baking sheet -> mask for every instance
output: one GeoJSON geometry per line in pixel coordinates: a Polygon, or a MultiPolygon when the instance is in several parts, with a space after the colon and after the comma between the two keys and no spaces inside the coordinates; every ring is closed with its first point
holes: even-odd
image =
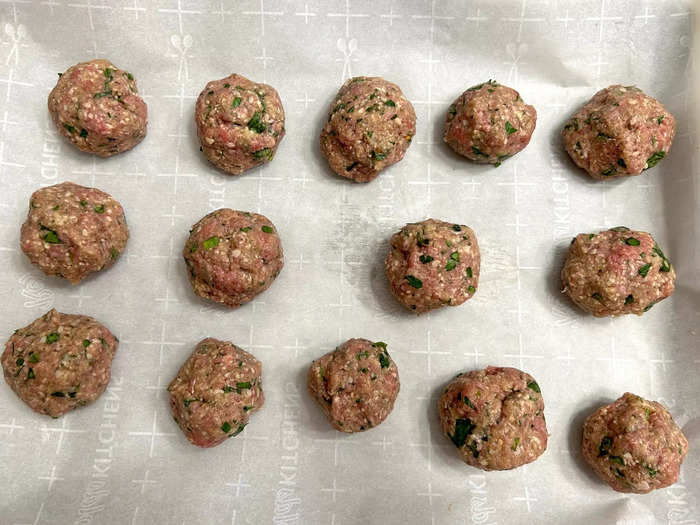
{"type": "Polygon", "coordinates": [[[3,384],[0,394],[0,522],[9,524],[70,523],[364,524],[393,523],[699,523],[700,439],[698,324],[699,317],[697,108],[692,64],[693,6],[690,1],[398,1],[195,1],[19,0],[0,2],[0,230],[0,334],[9,334],[50,309],[92,315],[106,324],[121,340],[109,390],[95,404],[54,420],[34,414],[3,384]],[[486,473],[463,465],[438,429],[435,402],[442,386],[457,372],[490,364],[521,367],[536,377],[544,394],[550,439],[547,452],[533,464],[513,471],[486,473]],[[132,232],[127,251],[115,267],[73,288],[32,268],[17,246],[31,191],[65,180],[98,187],[123,202],[132,232]],[[676,293],[641,318],[595,319],[580,314],[558,291],[558,273],[571,236],[623,224],[652,232],[679,272],[676,293]],[[665,403],[690,440],[690,450],[677,485],[645,496],[619,495],[592,477],[578,453],[580,425],[587,413],[628,390],[665,403]],[[557,138],[564,119],[597,90],[612,83],[636,84],[661,100],[678,119],[678,134],[669,157],[644,176],[602,184],[591,180],[570,163],[557,138]],[[277,226],[285,248],[286,266],[274,285],[254,302],[233,312],[206,305],[191,294],[180,252],[190,226],[207,212],[222,206],[265,213],[277,226]],[[231,340],[255,354],[263,363],[266,404],[240,436],[210,451],[191,447],[170,417],[165,387],[196,343],[206,335],[231,340]],[[347,76],[380,75],[399,84],[418,112],[418,132],[404,160],[370,184],[356,185],[332,175],[318,151],[317,138],[331,99],[347,76]],[[58,137],[49,120],[45,100],[59,73],[75,62],[103,56],[133,73],[149,107],[149,136],[133,151],[105,161],[81,154],[58,137]],[[406,222],[431,216],[471,225],[482,248],[482,278],[477,295],[465,305],[417,317],[403,311],[390,296],[381,267],[390,235],[406,222]],[[274,85],[280,93],[287,113],[287,133],[272,164],[234,179],[215,171],[199,153],[193,122],[194,100],[207,81],[233,72],[274,85]],[[304,376],[309,362],[351,336],[386,341],[400,371],[402,387],[394,412],[380,427],[348,437],[332,430],[305,393],[304,376]],[[466,87],[491,78],[513,86],[538,110],[538,126],[529,148],[497,169],[463,162],[440,142],[446,106],[466,87]]]}

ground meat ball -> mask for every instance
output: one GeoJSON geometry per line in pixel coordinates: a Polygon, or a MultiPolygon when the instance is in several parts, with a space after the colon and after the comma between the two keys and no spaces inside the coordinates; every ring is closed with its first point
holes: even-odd
{"type": "Polygon", "coordinates": [[[285,115],[281,100],[276,90],[268,85],[254,82],[240,75],[233,74],[225,78],[209,82],[196,100],[195,120],[201,144],[201,150],[210,162],[228,174],[238,175],[251,168],[272,160],[279,144],[285,134],[285,115]]]}
{"type": "Polygon", "coordinates": [[[235,308],[251,300],[270,286],[283,267],[283,253],[280,239],[273,224],[262,215],[223,208],[210,213],[198,221],[192,228],[184,248],[183,253],[194,292],[201,297],[235,308]]]}
{"type": "Polygon", "coordinates": [[[72,66],[60,76],[48,99],[49,112],[59,132],[81,150],[103,157],[108,157],[129,150],[138,144],[146,136],[147,118],[147,106],[138,93],[133,75],[126,71],[119,69],[108,60],[98,59],[72,66]]]}
{"type": "Polygon", "coordinates": [[[489,79],[488,82],[471,87],[459,96],[450,106],[447,115],[443,140],[457,153],[473,161],[499,165],[503,160],[516,154],[527,146],[535,129],[537,115],[534,107],[524,103],[517,91],[489,79]]]}
{"type": "Polygon", "coordinates": [[[2,365],[6,382],[19,397],[36,412],[55,417],[92,402],[102,394],[109,383],[112,359],[117,349],[118,341],[107,328],[92,318],[85,316],[60,313],[53,309],[29,325],[16,331],[7,342],[0,361],[2,365]]]}
{"type": "Polygon", "coordinates": [[[567,122],[562,132],[565,149],[577,165],[586,170],[594,179],[605,179],[639,174],[643,171],[656,165],[670,150],[676,129],[676,123],[674,118],[659,101],[646,95],[639,89],[633,86],[614,85],[600,91],[567,122]]]}
{"type": "Polygon", "coordinates": [[[447,305],[452,306],[460,305],[473,296],[477,289],[480,269],[480,252],[474,232],[467,226],[430,219],[417,223],[409,223],[391,237],[391,248],[385,260],[385,269],[392,292],[399,302],[416,313],[421,313],[447,305]]]}
{"type": "Polygon", "coordinates": [[[528,374],[516,369],[489,366],[485,369],[458,375],[446,388],[438,402],[439,419],[442,431],[457,448],[462,460],[469,465],[485,470],[505,470],[515,468],[534,461],[546,450],[548,437],[544,413],[543,399],[537,382],[528,374]]]}
{"type": "Polygon", "coordinates": [[[25,255],[46,274],[64,277],[75,285],[92,273],[111,266],[125,249],[129,234],[122,206],[108,194],[98,189],[83,187],[70,181],[36,190],[31,197],[27,219],[22,226],[20,244],[25,255]]]}
{"type": "Polygon", "coordinates": [[[264,402],[261,374],[262,365],[254,356],[231,343],[207,337],[199,343],[169,385],[170,405],[175,420],[191,443],[200,447],[213,447],[232,437],[239,435],[248,423],[249,415],[261,408],[264,402]]]}
{"type": "Polygon", "coordinates": [[[382,342],[373,343],[365,339],[350,339],[339,347],[312,363],[307,376],[307,385],[310,395],[315,399],[334,427],[338,430],[349,433],[367,430],[380,424],[391,412],[400,388],[398,370],[387,350],[387,345],[382,342]]]}
{"type": "Polygon", "coordinates": [[[322,131],[320,138],[321,151],[328,161],[332,170],[342,176],[358,182],[368,182],[374,179],[380,171],[401,160],[406,152],[416,131],[416,118],[414,109],[397,85],[378,77],[354,77],[345,82],[334,99],[329,111],[328,121],[322,131]]]}
{"type": "Polygon", "coordinates": [[[621,492],[642,494],[671,485],[678,480],[681,464],[684,460],[688,449],[687,440],[666,409],[660,404],[629,393],[625,394],[613,403],[600,408],[587,418],[583,427],[582,452],[584,458],[598,476],[615,490],[621,492]]]}
{"type": "Polygon", "coordinates": [[[579,307],[597,317],[614,316],[633,313],[639,315],[647,311],[655,304],[673,293],[676,274],[674,268],[649,233],[631,230],[625,227],[618,227],[596,234],[580,234],[573,239],[561,274],[563,290],[579,307]]]}

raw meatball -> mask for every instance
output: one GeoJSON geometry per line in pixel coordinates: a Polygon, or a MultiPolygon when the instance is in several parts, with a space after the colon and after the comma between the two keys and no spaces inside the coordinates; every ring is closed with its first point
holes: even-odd
{"type": "Polygon", "coordinates": [[[625,394],[613,403],[600,408],[587,418],[583,427],[582,452],[584,458],[598,476],[615,490],[621,492],[642,494],[671,485],[677,481],[681,464],[684,460],[688,449],[687,440],[666,409],[660,404],[629,393],[625,394]]]}
{"type": "Polygon", "coordinates": [[[198,221],[192,228],[183,252],[193,290],[200,297],[235,308],[251,300],[270,286],[283,267],[283,253],[280,239],[273,224],[262,215],[223,208],[210,213],[198,221]]]}
{"type": "Polygon", "coordinates": [[[25,255],[47,275],[56,275],[65,278],[75,285],[90,274],[111,266],[119,257],[125,248],[129,235],[123,208],[112,196],[98,189],[84,187],[70,181],[36,190],[31,197],[27,219],[22,226],[20,244],[25,255]]]}
{"type": "Polygon", "coordinates": [[[580,234],[573,239],[561,274],[563,290],[579,307],[597,317],[614,316],[633,313],[639,315],[647,311],[655,304],[672,294],[676,277],[674,268],[649,233],[631,230],[625,227],[618,227],[596,234],[580,234]]]}
{"type": "Polygon", "coordinates": [[[342,176],[358,182],[368,182],[374,179],[380,171],[401,160],[406,152],[416,131],[416,118],[414,109],[397,85],[378,77],[355,77],[348,80],[340,89],[329,110],[328,121],[322,131],[320,138],[321,151],[328,161],[332,170],[342,176]]]}
{"type": "Polygon", "coordinates": [[[276,90],[268,85],[254,82],[240,75],[233,74],[225,78],[209,82],[196,100],[195,120],[201,144],[201,150],[210,162],[228,174],[238,175],[251,168],[272,160],[279,144],[285,134],[285,115],[281,100],[276,90]]]}
{"type": "Polygon", "coordinates": [[[15,331],[6,344],[1,359],[5,380],[14,392],[34,411],[56,418],[78,407],[93,402],[103,393],[109,383],[112,360],[118,346],[118,341],[107,328],[91,317],[60,313],[53,309],[25,327],[15,331]]]}
{"type": "Polygon", "coordinates": [[[49,112],[59,132],[81,150],[103,157],[108,157],[129,150],[138,144],[146,136],[147,118],[147,106],[138,93],[133,75],[126,71],[119,69],[108,60],[98,59],[73,65],[64,73],[59,75],[59,80],[49,96],[48,105],[49,112]]]}
{"type": "Polygon", "coordinates": [[[639,89],[633,86],[614,85],[600,91],[567,122],[562,132],[565,149],[576,164],[586,170],[594,179],[605,179],[639,174],[643,171],[656,165],[670,150],[676,129],[676,123],[674,118],[659,101],[646,95],[639,89]]]}
{"type": "Polygon", "coordinates": [[[499,84],[494,80],[489,81],[469,88],[450,105],[447,115],[443,140],[457,153],[471,160],[481,163],[490,163],[498,166],[503,160],[516,154],[527,146],[535,129],[537,115],[534,107],[524,103],[518,92],[511,88],[499,84]]]}
{"type": "Polygon", "coordinates": [[[452,306],[460,305],[473,296],[477,289],[480,269],[480,252],[474,232],[467,226],[430,219],[417,223],[409,223],[391,237],[391,249],[385,260],[385,270],[393,294],[400,303],[417,313],[421,313],[447,305],[452,306]]]}
{"type": "Polygon", "coordinates": [[[548,437],[544,413],[543,399],[537,382],[528,374],[516,369],[489,366],[485,369],[458,375],[446,388],[438,403],[439,418],[442,431],[457,448],[462,460],[469,465],[485,470],[509,470],[534,461],[546,450],[548,437]]]}
{"type": "Polygon", "coordinates": [[[333,426],[338,430],[349,433],[362,431],[375,427],[385,420],[392,410],[400,388],[398,369],[388,353],[386,344],[382,342],[373,343],[369,340],[357,338],[349,340],[333,351],[314,361],[309,369],[307,377],[307,387],[310,394],[317,402],[333,426]]]}
{"type": "Polygon", "coordinates": [[[227,439],[240,434],[248,423],[249,415],[261,408],[264,402],[261,374],[261,363],[252,355],[231,343],[211,338],[206,338],[200,342],[169,385],[170,405],[174,418],[189,441],[198,447],[213,447],[227,439]]]}

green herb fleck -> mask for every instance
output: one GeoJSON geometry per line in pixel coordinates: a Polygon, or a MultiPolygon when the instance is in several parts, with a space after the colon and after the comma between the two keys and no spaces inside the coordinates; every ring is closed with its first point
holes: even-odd
{"type": "Polygon", "coordinates": [[[119,251],[115,248],[113,246],[110,251],[111,258],[113,259],[117,259],[119,255],[119,251]]]}
{"type": "Polygon", "coordinates": [[[345,169],[348,172],[353,170],[353,169],[360,163],[356,161],[346,166],[345,169]]]}
{"type": "Polygon", "coordinates": [[[233,99],[232,106],[233,108],[237,108],[241,103],[242,102],[242,98],[237,96],[233,99]]]}
{"type": "Polygon", "coordinates": [[[187,398],[183,400],[183,402],[185,407],[189,407],[190,403],[191,403],[197,400],[196,398],[187,398]]]}
{"type": "Polygon", "coordinates": [[[242,393],[242,390],[249,389],[251,388],[251,383],[249,382],[238,382],[237,381],[236,386],[237,393],[242,393]]]}
{"type": "Polygon", "coordinates": [[[435,259],[432,256],[428,255],[421,255],[419,258],[420,262],[424,264],[426,264],[431,262],[435,259]]]}
{"type": "Polygon", "coordinates": [[[371,156],[372,160],[380,161],[386,159],[387,155],[388,154],[380,152],[374,151],[372,151],[371,156]]]}
{"type": "Polygon", "coordinates": [[[81,207],[86,207],[88,203],[87,202],[86,200],[80,200],[79,203],[81,207]]]}
{"type": "Polygon", "coordinates": [[[50,396],[54,397],[58,397],[62,398],[65,397],[65,393],[58,391],[56,391],[50,394],[52,395],[50,396]]]}
{"type": "Polygon", "coordinates": [[[602,171],[601,174],[603,176],[609,176],[616,172],[616,168],[614,166],[607,168],[608,169],[602,171]]]}
{"type": "Polygon", "coordinates": [[[46,343],[53,343],[59,340],[59,334],[55,332],[51,332],[53,333],[49,333],[46,337],[46,343]]]}
{"type": "Polygon", "coordinates": [[[509,121],[506,121],[505,124],[505,128],[508,135],[510,135],[518,131],[517,130],[514,126],[513,128],[512,124],[509,121]]]}
{"type": "Polygon", "coordinates": [[[464,403],[468,406],[474,410],[476,410],[476,408],[475,406],[467,396],[464,396],[463,399],[464,403]]]}
{"type": "Polygon", "coordinates": [[[230,393],[236,391],[236,388],[226,385],[224,386],[223,387],[223,391],[226,393],[230,393]]]}
{"type": "Polygon", "coordinates": [[[479,155],[481,156],[488,157],[488,155],[479,150],[477,147],[473,146],[472,145],[472,150],[474,155],[479,155]]]}
{"type": "Polygon", "coordinates": [[[430,240],[423,237],[420,231],[418,231],[417,234],[417,247],[426,246],[429,244],[430,240]]]}
{"type": "Polygon", "coordinates": [[[380,363],[381,368],[388,368],[390,365],[390,360],[387,353],[386,355],[385,351],[384,353],[379,353],[378,355],[378,359],[380,363]]]}
{"type": "Polygon", "coordinates": [[[207,239],[202,243],[204,248],[207,250],[209,250],[219,245],[220,240],[218,236],[213,236],[207,239]]]}
{"type": "Polygon", "coordinates": [[[24,363],[24,359],[20,357],[16,361],[16,365],[22,367],[24,363]]]}
{"type": "Polygon", "coordinates": [[[454,269],[459,262],[460,260],[459,252],[455,251],[450,254],[449,259],[446,264],[445,269],[446,271],[450,271],[454,269]]]}
{"type": "Polygon", "coordinates": [[[222,86],[225,88],[230,88],[230,83],[226,83],[222,86]]]}
{"type": "Polygon", "coordinates": [[[234,437],[241,433],[244,429],[247,424],[239,424],[239,425],[236,431],[232,434],[231,433],[229,437],[234,437]]]}
{"type": "Polygon", "coordinates": [[[623,158],[619,158],[617,162],[617,164],[623,168],[627,168],[626,164],[623,158]]]}
{"type": "Polygon", "coordinates": [[[466,270],[466,274],[468,278],[472,278],[473,274],[472,268],[471,267],[467,267],[466,270]]]}
{"type": "Polygon", "coordinates": [[[472,294],[475,293],[476,289],[473,285],[469,285],[467,289],[468,293],[472,294]]]}
{"type": "Polygon", "coordinates": [[[80,137],[84,138],[88,136],[88,134],[87,130],[83,129],[81,129],[81,131],[79,135],[80,137]]]}
{"type": "Polygon", "coordinates": [[[262,113],[258,111],[254,113],[250,120],[248,121],[247,126],[248,128],[257,133],[261,133],[265,131],[266,128],[264,124],[261,120],[262,113]]]}
{"type": "Polygon", "coordinates": [[[598,448],[598,457],[602,457],[608,454],[612,445],[612,437],[605,436],[601,441],[598,448]]]}
{"type": "Polygon", "coordinates": [[[652,154],[652,155],[647,161],[645,169],[648,169],[653,167],[666,156],[664,151],[658,151],[652,154]]]}
{"type": "Polygon", "coordinates": [[[262,231],[269,234],[270,233],[274,233],[274,229],[271,227],[267,225],[263,225],[261,228],[262,231]]]}
{"type": "Polygon", "coordinates": [[[598,292],[594,292],[591,297],[599,301],[602,301],[602,297],[598,292]]]}
{"type": "Polygon", "coordinates": [[[411,275],[406,275],[405,278],[408,282],[409,285],[417,289],[421,289],[423,284],[421,280],[411,275]]]}
{"type": "Polygon", "coordinates": [[[243,232],[247,232],[252,230],[252,227],[248,226],[246,227],[244,227],[240,228],[240,231],[243,232]]]}
{"type": "Polygon", "coordinates": [[[69,124],[65,123],[64,122],[64,127],[71,133],[75,133],[75,127],[69,124]]]}
{"type": "Polygon", "coordinates": [[[391,107],[395,107],[396,105],[394,101],[389,99],[384,102],[384,105],[391,107]]]}
{"type": "MultiPolygon", "coordinates": [[[[29,361],[32,363],[36,363],[40,362],[40,358],[39,355],[34,352],[31,352],[29,356],[29,361]]],[[[47,342],[49,342],[48,340],[48,336],[47,338],[47,342]]]]}
{"type": "Polygon", "coordinates": [[[380,341],[372,344],[373,347],[377,347],[382,348],[385,352],[387,348],[387,344],[384,342],[380,341]]]}
{"type": "Polygon", "coordinates": [[[105,68],[103,72],[105,77],[106,77],[109,79],[111,79],[113,74],[113,70],[111,68],[107,67],[108,68],[105,68]]]}
{"type": "Polygon", "coordinates": [[[129,72],[127,72],[126,75],[129,80],[132,81],[134,80],[134,76],[129,72]]]}
{"type": "Polygon", "coordinates": [[[247,412],[253,409],[255,407],[251,406],[244,406],[243,408],[244,412],[247,412]]]}
{"type": "Polygon", "coordinates": [[[634,303],[634,298],[631,294],[627,296],[625,300],[625,305],[634,303]]]}
{"type": "Polygon", "coordinates": [[[519,437],[515,437],[512,444],[511,449],[512,451],[516,451],[520,441],[520,439],[519,437]]]}
{"type": "Polygon", "coordinates": [[[466,442],[468,436],[471,435],[476,427],[469,418],[460,419],[462,418],[456,420],[455,429],[454,434],[450,436],[450,438],[457,448],[461,448],[466,442]]]}
{"type": "Polygon", "coordinates": [[[27,379],[33,379],[36,377],[34,372],[32,368],[29,368],[28,370],[27,379]]]}
{"type": "Polygon", "coordinates": [[[666,116],[662,115],[657,118],[657,124],[661,124],[665,117],[666,116]]]}
{"type": "Polygon", "coordinates": [[[611,454],[610,459],[610,460],[620,465],[625,465],[623,458],[619,456],[612,456],[611,454]]]}
{"type": "Polygon", "coordinates": [[[225,421],[221,426],[220,429],[221,427],[222,432],[227,433],[231,430],[231,426],[229,422],[225,421]]]}
{"type": "Polygon", "coordinates": [[[534,391],[538,393],[542,393],[541,392],[540,388],[537,382],[533,380],[527,384],[527,387],[534,391]]]}
{"type": "Polygon", "coordinates": [[[646,277],[652,265],[651,263],[647,263],[639,268],[638,272],[642,277],[646,277]]]}
{"type": "Polygon", "coordinates": [[[645,467],[650,477],[655,477],[658,471],[652,467],[647,465],[645,467]]]}
{"type": "Polygon", "coordinates": [[[61,244],[62,242],[55,231],[42,226],[41,230],[46,232],[42,237],[45,242],[52,244],[61,244]]]}
{"type": "Polygon", "coordinates": [[[94,207],[94,211],[99,214],[100,214],[104,213],[105,209],[103,204],[100,204],[94,207]]]}
{"type": "Polygon", "coordinates": [[[367,351],[363,351],[365,352],[360,352],[356,354],[356,358],[359,360],[368,358],[369,356],[369,352],[367,351]]]}
{"type": "Polygon", "coordinates": [[[83,347],[88,348],[86,347],[90,346],[91,342],[89,339],[84,339],[82,343],[83,347]]]}
{"type": "Polygon", "coordinates": [[[364,373],[368,373],[368,369],[366,367],[362,367],[364,368],[361,368],[361,372],[364,373]]]}
{"type": "Polygon", "coordinates": [[[254,158],[259,159],[267,159],[267,161],[271,160],[273,158],[274,154],[272,149],[270,148],[263,148],[263,149],[253,152],[253,154],[254,158]]]}
{"type": "Polygon", "coordinates": [[[625,243],[628,245],[633,246],[640,246],[640,241],[637,239],[633,237],[629,237],[625,239],[625,243]]]}

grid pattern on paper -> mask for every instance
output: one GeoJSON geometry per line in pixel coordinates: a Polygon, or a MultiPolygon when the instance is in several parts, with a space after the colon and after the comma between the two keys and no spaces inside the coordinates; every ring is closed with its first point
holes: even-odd
{"type": "Polygon", "coordinates": [[[50,308],[91,315],[104,322],[121,340],[109,389],[95,404],[53,421],[32,413],[4,385],[0,390],[0,522],[11,524],[78,523],[362,524],[577,523],[629,522],[698,523],[700,485],[697,332],[700,290],[697,259],[698,175],[691,60],[693,14],[690,1],[546,0],[241,0],[0,0],[0,247],[1,335],[23,326],[50,308]],[[490,364],[520,367],[537,378],[545,397],[550,443],[546,454],[533,464],[510,472],[486,473],[464,466],[438,429],[435,403],[443,385],[457,372],[490,364]],[[574,234],[622,224],[652,232],[674,261],[680,277],[676,295],[640,319],[597,320],[582,316],[559,294],[557,276],[568,241],[574,234]],[[592,478],[578,454],[578,428],[590,409],[628,390],[664,402],[688,433],[692,448],[678,485],[642,498],[623,498],[592,478]],[[119,199],[126,209],[132,236],[121,262],[75,288],[44,276],[27,262],[18,247],[19,228],[32,190],[66,180],[99,187],[119,199]],[[557,136],[564,119],[597,89],[613,83],[634,83],[661,99],[678,118],[678,134],[670,157],[648,174],[613,184],[599,184],[578,173],[563,153],[557,136]],[[231,312],[204,304],[192,295],[180,253],[190,225],[209,211],[223,206],[264,213],[276,224],[284,245],[286,266],[274,285],[251,304],[231,312]],[[199,450],[188,444],[170,416],[165,388],[195,344],[206,335],[231,340],[258,356],[264,367],[266,405],[241,435],[212,450],[199,450]],[[332,97],[346,77],[376,74],[398,83],[417,110],[418,132],[404,160],[370,184],[354,185],[331,174],[317,147],[318,135],[332,97]],[[46,97],[59,73],[74,62],[104,56],[133,73],[149,108],[149,136],[130,153],[106,160],[79,154],[57,135],[46,112],[46,97]],[[483,253],[479,293],[466,305],[416,317],[404,312],[388,293],[382,266],[389,236],[403,224],[430,216],[467,224],[475,230],[483,253]],[[287,112],[287,134],[273,163],[234,179],[217,172],[200,156],[193,120],[194,101],[206,82],[235,72],[277,87],[287,112]],[[305,393],[305,372],[309,362],[351,336],[387,341],[401,372],[402,389],[393,413],[379,428],[353,436],[333,431],[305,393]],[[464,88],[492,77],[513,86],[538,110],[538,127],[528,148],[496,169],[467,163],[445,148],[441,136],[445,108],[464,88]]]}

